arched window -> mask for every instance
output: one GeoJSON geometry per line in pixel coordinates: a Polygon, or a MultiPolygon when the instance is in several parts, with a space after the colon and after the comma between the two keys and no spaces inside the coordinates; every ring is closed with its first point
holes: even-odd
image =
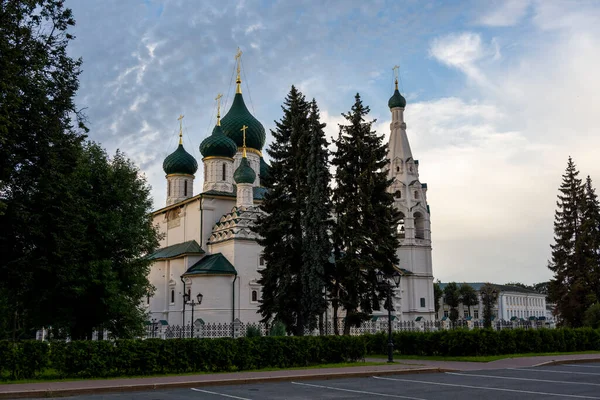
{"type": "Polygon", "coordinates": [[[415,234],[415,238],[418,239],[425,239],[425,223],[423,215],[419,212],[414,213],[415,234]]]}
{"type": "Polygon", "coordinates": [[[404,239],[405,237],[405,225],[404,227],[405,222],[405,218],[404,214],[400,212],[400,218],[398,224],[397,231],[398,229],[398,235],[400,239],[404,239]]]}
{"type": "Polygon", "coordinates": [[[415,199],[419,199],[419,192],[417,191],[414,192],[414,197],[415,199]]]}
{"type": "Polygon", "coordinates": [[[398,199],[401,199],[402,198],[402,194],[400,190],[396,190],[394,193],[394,197],[398,199]]]}
{"type": "Polygon", "coordinates": [[[226,165],[224,162],[222,165],[222,180],[225,181],[226,179],[226,165]]]}
{"type": "Polygon", "coordinates": [[[251,301],[253,302],[257,302],[258,300],[258,294],[256,290],[252,290],[251,295],[251,301]]]}
{"type": "Polygon", "coordinates": [[[400,168],[398,165],[396,168],[396,172],[400,172],[400,168]]]}
{"type": "Polygon", "coordinates": [[[168,181],[168,196],[172,195],[171,194],[171,183],[172,182],[168,181]]]}
{"type": "Polygon", "coordinates": [[[175,302],[175,291],[173,288],[171,291],[171,303],[174,304],[175,302]]]}
{"type": "Polygon", "coordinates": [[[188,181],[186,181],[188,180],[184,181],[184,196],[187,196],[188,190],[188,181]]]}
{"type": "Polygon", "coordinates": [[[147,295],[147,304],[150,304],[150,295],[147,295]]]}
{"type": "Polygon", "coordinates": [[[259,266],[264,266],[265,264],[264,256],[261,255],[259,258],[259,266]]]}

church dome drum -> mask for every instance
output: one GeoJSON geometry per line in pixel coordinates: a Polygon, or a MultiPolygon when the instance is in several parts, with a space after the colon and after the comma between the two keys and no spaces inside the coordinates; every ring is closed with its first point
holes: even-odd
{"type": "Polygon", "coordinates": [[[216,125],[213,130],[212,134],[210,136],[203,140],[200,146],[200,151],[203,157],[222,157],[233,158],[237,151],[237,146],[234,141],[225,135],[221,126],[216,125]]]}
{"type": "Polygon", "coordinates": [[[246,106],[241,93],[236,93],[233,103],[229,111],[221,120],[221,125],[225,134],[235,142],[238,148],[243,147],[243,134],[241,130],[244,125],[248,127],[246,131],[246,147],[254,149],[261,150],[265,144],[266,138],[265,130],[263,126],[248,110],[246,106]]]}
{"type": "Polygon", "coordinates": [[[164,172],[168,175],[173,174],[179,174],[194,175],[198,169],[198,165],[196,159],[184,149],[183,145],[179,144],[178,148],[172,153],[166,157],[163,163],[163,168],[164,172]]]}

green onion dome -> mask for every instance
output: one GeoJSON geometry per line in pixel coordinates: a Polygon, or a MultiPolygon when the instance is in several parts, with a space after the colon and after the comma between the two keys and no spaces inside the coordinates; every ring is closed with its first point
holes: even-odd
{"type": "Polygon", "coordinates": [[[200,151],[203,157],[222,157],[233,158],[237,151],[237,145],[233,140],[226,136],[221,126],[216,124],[210,136],[203,140],[200,146],[200,151]]]}
{"type": "Polygon", "coordinates": [[[197,162],[193,156],[186,151],[181,143],[180,143],[177,149],[172,153],[166,157],[163,163],[163,169],[167,175],[174,174],[179,174],[194,175],[198,168],[197,162]]]}
{"type": "Polygon", "coordinates": [[[248,128],[246,131],[246,147],[258,150],[262,149],[265,143],[266,137],[265,130],[263,126],[248,110],[245,104],[241,93],[236,93],[232,106],[225,116],[221,119],[221,124],[226,135],[234,141],[239,149],[243,146],[243,133],[241,129],[245,124],[248,128]]]}
{"type": "Polygon", "coordinates": [[[269,176],[269,166],[261,156],[260,158],[260,171],[259,175],[261,179],[261,181],[269,176]]]}
{"type": "Polygon", "coordinates": [[[400,93],[398,89],[395,89],[393,96],[389,99],[388,104],[388,105],[390,109],[398,107],[404,108],[406,105],[406,100],[400,93]]]}
{"type": "Polygon", "coordinates": [[[251,184],[255,182],[256,174],[249,164],[246,157],[243,157],[239,166],[235,171],[233,176],[236,183],[241,184],[239,183],[244,183],[251,184]]]}

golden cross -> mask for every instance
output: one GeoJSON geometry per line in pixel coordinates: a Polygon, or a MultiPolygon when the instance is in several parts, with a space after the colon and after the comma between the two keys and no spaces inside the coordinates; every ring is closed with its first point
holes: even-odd
{"type": "Polygon", "coordinates": [[[235,56],[235,59],[237,63],[237,67],[236,88],[236,93],[241,93],[241,78],[240,74],[241,70],[241,58],[242,52],[238,46],[237,52],[235,56]]]}
{"type": "Polygon", "coordinates": [[[393,68],[395,79],[395,89],[398,90],[398,84],[399,70],[399,66],[397,65],[396,64],[393,68]]]}
{"type": "Polygon", "coordinates": [[[182,120],[184,117],[184,115],[180,115],[178,118],[178,120],[180,123],[179,141],[179,144],[182,144],[182,120]]]}
{"type": "Polygon", "coordinates": [[[245,125],[244,124],[240,130],[243,132],[243,156],[245,159],[246,155],[246,129],[248,129],[248,126],[245,125]]]}
{"type": "Polygon", "coordinates": [[[248,126],[245,125],[244,124],[240,130],[243,132],[243,147],[246,147],[246,129],[248,129],[248,126]]]}
{"type": "Polygon", "coordinates": [[[220,120],[219,122],[220,116],[220,99],[224,96],[220,93],[216,96],[215,100],[217,101],[217,108],[218,106],[217,113],[218,125],[220,125],[220,120]]]}

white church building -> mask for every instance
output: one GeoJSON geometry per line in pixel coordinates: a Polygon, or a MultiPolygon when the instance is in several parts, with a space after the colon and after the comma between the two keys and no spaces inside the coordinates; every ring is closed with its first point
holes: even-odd
{"type": "MultiPolygon", "coordinates": [[[[199,163],[182,147],[180,122],[180,142],[178,148],[164,160],[163,166],[166,176],[167,205],[153,212],[153,219],[162,237],[159,250],[149,256],[153,261],[148,279],[155,289],[147,299],[145,306],[151,320],[170,325],[186,325],[196,321],[230,323],[237,319],[245,323],[257,322],[262,318],[258,311],[262,288],[258,283],[260,270],[267,267],[261,255],[262,249],[250,228],[261,211],[259,207],[266,189],[261,186],[261,178],[268,174],[269,168],[262,155],[266,139],[264,126],[248,111],[241,90],[240,67],[240,53],[238,51],[236,91],[231,107],[221,120],[219,102],[216,124],[210,136],[203,140],[200,146],[204,170],[201,188],[196,195],[193,188],[199,163]]],[[[401,227],[401,245],[397,250],[400,262],[398,268],[402,274],[400,288],[394,291],[395,318],[402,320],[435,320],[429,209],[426,198],[427,185],[419,181],[419,163],[413,157],[408,140],[404,118],[405,100],[398,91],[396,79],[396,89],[388,104],[392,115],[389,149],[390,176],[394,181],[390,188],[395,198],[395,205],[403,215],[401,227]]],[[[374,316],[388,316],[384,309],[374,316]]]]}

